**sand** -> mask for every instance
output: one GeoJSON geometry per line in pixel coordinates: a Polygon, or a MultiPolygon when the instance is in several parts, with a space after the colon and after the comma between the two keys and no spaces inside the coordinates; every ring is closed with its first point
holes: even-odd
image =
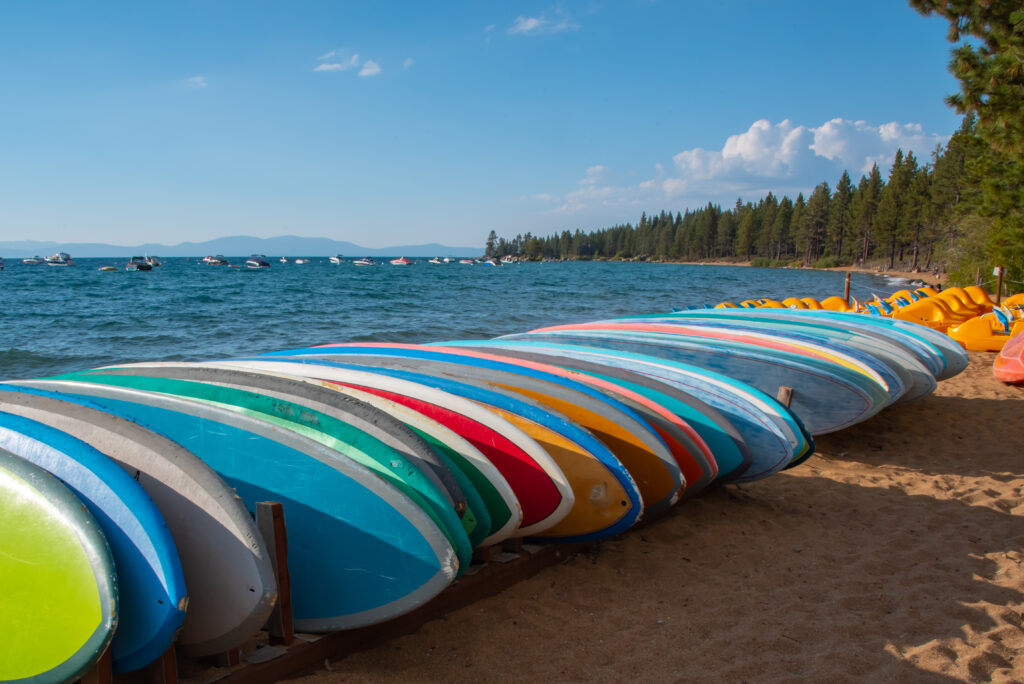
{"type": "Polygon", "coordinates": [[[802,466],[753,484],[727,487],[678,507],[663,519],[596,546],[499,594],[427,623],[414,633],[331,663],[331,668],[294,681],[312,684],[351,682],[622,681],[806,682],[881,681],[940,682],[1024,682],[1024,389],[1000,385],[991,375],[992,354],[972,353],[968,371],[940,385],[935,395],[915,403],[892,407],[864,424],[818,440],[818,453],[802,466]]]}

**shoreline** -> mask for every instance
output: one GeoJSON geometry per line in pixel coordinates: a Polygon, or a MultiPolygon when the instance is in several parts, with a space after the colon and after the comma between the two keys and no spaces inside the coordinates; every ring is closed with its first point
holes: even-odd
{"type": "MultiPolygon", "coordinates": [[[[930,272],[922,271],[916,272],[912,271],[892,270],[885,269],[881,267],[841,266],[837,267],[818,268],[808,267],[782,267],[782,270],[830,271],[858,273],[904,279],[910,281],[920,281],[931,284],[938,284],[944,287],[948,281],[948,273],[942,272],[934,276],[930,272]]],[[[737,262],[716,260],[702,261],[660,262],[687,265],[710,265],[748,267],[754,267],[750,261],[743,261],[737,262]]]]}

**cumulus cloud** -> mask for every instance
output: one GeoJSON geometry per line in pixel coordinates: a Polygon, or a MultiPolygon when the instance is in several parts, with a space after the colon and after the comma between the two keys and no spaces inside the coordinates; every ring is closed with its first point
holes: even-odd
{"type": "Polygon", "coordinates": [[[579,29],[579,25],[573,22],[567,12],[560,7],[556,7],[535,17],[518,16],[506,32],[510,35],[530,35],[551,34],[566,31],[574,31],[579,29]]]}
{"type": "Polygon", "coordinates": [[[849,171],[855,183],[860,175],[869,173],[873,163],[886,175],[897,149],[914,153],[924,164],[937,144],[945,144],[949,137],[927,132],[919,124],[894,122],[879,125],[837,118],[816,126],[799,125],[788,119],[775,123],[765,120],[757,120],[745,131],[728,136],[720,149],[691,148],[673,154],[671,166],[656,164],[653,176],[638,183],[613,183],[613,172],[601,164],[587,168],[576,188],[562,195],[547,195],[544,200],[552,205],[551,211],[562,214],[605,213],[611,208],[649,207],[663,201],[679,207],[701,206],[709,201],[729,205],[738,197],[755,200],[770,192],[795,197],[798,192],[808,193],[819,183],[826,181],[833,186],[844,170],[849,171]]]}
{"type": "Polygon", "coordinates": [[[363,65],[357,76],[363,77],[374,76],[381,73],[381,68],[378,63],[372,60],[367,60],[363,65]]]}
{"type": "Polygon", "coordinates": [[[206,88],[209,84],[204,76],[194,76],[186,79],[186,85],[192,88],[206,88]]]}

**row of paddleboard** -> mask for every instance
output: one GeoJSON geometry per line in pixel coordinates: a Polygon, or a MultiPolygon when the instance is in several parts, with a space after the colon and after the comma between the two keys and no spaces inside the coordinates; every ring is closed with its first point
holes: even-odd
{"type": "Polygon", "coordinates": [[[919,399],[966,366],[967,355],[945,335],[904,321],[822,311],[717,309],[549,327],[496,339],[427,345],[342,344],[288,350],[247,358],[197,363],[143,363],[0,384],[0,577],[16,588],[0,617],[0,632],[16,636],[0,641],[0,680],[66,681],[78,677],[110,645],[115,671],[135,671],[159,657],[173,641],[186,656],[212,655],[243,643],[266,622],[278,589],[268,552],[253,520],[258,501],[280,501],[286,516],[294,624],[300,632],[350,629],[384,621],[412,610],[439,594],[469,567],[474,549],[519,536],[540,542],[587,542],[613,536],[711,487],[760,479],[804,461],[814,450],[813,436],[849,427],[894,403],[919,399]]]}

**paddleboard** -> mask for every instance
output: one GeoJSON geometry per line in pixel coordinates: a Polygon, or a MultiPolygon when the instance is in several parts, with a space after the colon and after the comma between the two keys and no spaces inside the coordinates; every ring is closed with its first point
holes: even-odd
{"type": "Polygon", "coordinates": [[[443,490],[436,486],[421,469],[398,452],[373,437],[347,423],[302,404],[286,401],[260,393],[207,383],[139,375],[114,374],[97,371],[57,376],[63,380],[125,387],[149,393],[212,404],[221,408],[259,418],[279,427],[290,430],[319,442],[333,450],[339,459],[353,460],[368,468],[422,507],[446,534],[458,557],[458,568],[466,569],[471,559],[472,548],[455,509],[443,490]]]}
{"type": "Polygon", "coordinates": [[[0,412],[0,447],[49,472],[75,493],[95,519],[108,542],[118,577],[119,604],[118,627],[111,644],[114,672],[127,672],[143,668],[167,650],[184,619],[188,600],[178,552],[161,513],[139,484],[107,456],[82,441],[49,426],[11,413],[0,412]]]}
{"type": "Polygon", "coordinates": [[[184,622],[175,644],[178,652],[192,657],[220,653],[243,644],[266,623],[277,596],[276,580],[262,538],[240,499],[212,469],[179,444],[121,417],[81,404],[63,401],[60,394],[36,390],[28,393],[0,384],[0,411],[19,415],[53,427],[87,443],[114,460],[140,484],[163,515],[178,551],[190,600],[184,622]]]}
{"type": "Polygon", "coordinates": [[[6,451],[0,449],[0,584],[4,595],[0,619],[0,681],[24,684],[60,684],[77,680],[95,664],[107,648],[113,636],[118,614],[116,573],[109,548],[99,526],[79,499],[47,471],[6,451]]]}

